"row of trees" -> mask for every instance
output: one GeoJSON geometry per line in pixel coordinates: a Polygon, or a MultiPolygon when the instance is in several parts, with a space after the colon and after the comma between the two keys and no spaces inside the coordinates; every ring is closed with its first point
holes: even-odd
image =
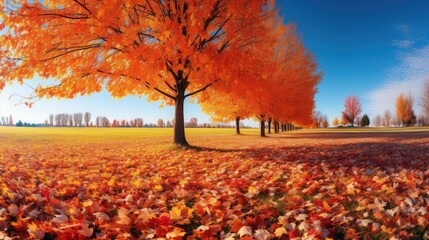
{"type": "Polygon", "coordinates": [[[328,116],[319,111],[315,110],[313,113],[313,122],[312,127],[315,128],[325,128],[329,127],[329,123],[328,116]]]}
{"type": "MultiPolygon", "coordinates": [[[[353,127],[355,125],[362,127],[369,126],[371,122],[369,116],[365,113],[361,118],[360,114],[362,113],[362,108],[361,104],[359,100],[356,96],[349,96],[345,98],[344,106],[344,110],[342,111],[342,115],[340,120],[335,117],[332,122],[333,126],[344,126],[349,125],[353,127]]],[[[377,127],[383,122],[382,117],[376,116],[373,120],[373,125],[377,127]]],[[[388,123],[391,119],[391,114],[389,110],[386,110],[384,116],[388,123]]]]}
{"type": "MultiPolygon", "coordinates": [[[[45,121],[44,126],[71,127],[130,127],[138,128],[147,127],[174,127],[175,120],[164,122],[163,118],[158,119],[157,124],[149,123],[145,125],[142,118],[137,118],[130,120],[116,120],[110,121],[107,117],[103,116],[97,116],[95,119],[94,124],[91,120],[91,112],[87,112],[84,114],[80,113],[68,114],[64,113],[53,115],[54,114],[49,115],[49,119],[45,121]]],[[[189,122],[186,122],[184,126],[192,128],[199,127],[206,127],[215,126],[207,124],[199,126],[198,123],[198,118],[192,117],[189,122]]],[[[20,124],[20,126],[24,126],[24,124],[20,124]]]]}
{"type": "Polygon", "coordinates": [[[83,127],[84,125],[88,127],[90,124],[91,117],[91,113],[87,112],[85,114],[79,113],[69,114],[63,113],[54,115],[50,113],[48,120],[45,120],[45,125],[48,126],[52,126],[63,127],[67,126],[72,127],[83,127]]]}
{"type": "Polygon", "coordinates": [[[14,124],[12,115],[8,116],[2,116],[1,119],[0,125],[5,126],[13,126],[14,124]]]}
{"type": "Polygon", "coordinates": [[[3,21],[0,25],[2,47],[0,51],[1,74],[0,89],[8,82],[30,79],[37,75],[44,79],[56,79],[55,84],[39,85],[29,99],[29,105],[41,98],[69,98],[100,91],[104,85],[114,98],[129,95],[147,95],[150,100],[161,100],[164,104],[175,105],[174,143],[186,145],[184,113],[184,100],[194,96],[203,110],[215,119],[225,122],[253,117],[261,122],[261,135],[265,135],[265,121],[272,122],[276,127],[292,123],[296,125],[311,125],[316,88],[321,76],[317,71],[317,66],[310,52],[304,48],[293,24],[284,24],[274,1],[262,0],[210,0],[122,1],[92,0],[80,1],[66,0],[60,1],[46,0],[42,1],[27,1],[23,4],[5,0],[0,6],[3,21]]]}
{"type": "Polygon", "coordinates": [[[265,137],[265,126],[269,127],[267,132],[271,134],[271,125],[277,134],[280,130],[292,129],[294,125],[309,126],[313,123],[312,114],[314,107],[314,95],[317,91],[316,87],[322,75],[317,72],[317,66],[312,55],[303,46],[293,24],[283,25],[283,20],[277,15],[272,15],[264,21],[265,30],[264,41],[253,44],[251,51],[242,53],[243,57],[238,60],[228,61],[228,65],[237,70],[230,74],[221,68],[220,70],[231,76],[231,80],[224,84],[217,84],[206,91],[199,100],[203,111],[211,116],[214,121],[221,122],[227,122],[236,121],[236,132],[240,133],[238,126],[241,119],[251,118],[260,122],[260,135],[265,137]],[[245,68],[242,61],[251,61],[249,68],[245,68]]]}
{"type": "MultiPolygon", "coordinates": [[[[414,109],[414,98],[411,92],[407,94],[402,93],[397,97],[395,106],[396,110],[395,115],[392,114],[390,110],[385,110],[382,116],[378,114],[373,118],[373,126],[378,127],[385,127],[414,126],[416,125],[421,126],[429,126],[429,78],[423,86],[423,92],[421,101],[422,113],[420,116],[416,116],[414,109]]],[[[344,108],[346,108],[342,112],[341,120],[335,117],[332,123],[334,126],[351,124],[349,125],[354,126],[355,123],[360,126],[367,126],[370,124],[369,117],[365,114],[361,119],[360,116],[362,109],[361,104],[356,96],[349,96],[345,99],[344,108]]]]}

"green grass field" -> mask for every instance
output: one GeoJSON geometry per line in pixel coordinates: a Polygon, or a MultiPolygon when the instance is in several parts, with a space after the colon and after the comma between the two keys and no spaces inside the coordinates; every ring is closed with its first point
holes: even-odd
{"type": "MultiPolygon", "coordinates": [[[[141,138],[160,137],[173,136],[173,128],[73,128],[39,127],[0,127],[0,132],[1,136],[27,136],[50,137],[75,137],[90,136],[103,138],[108,137],[116,138],[117,137],[127,137],[131,138],[136,137],[141,138]]],[[[337,134],[346,133],[397,133],[420,132],[429,132],[429,127],[414,127],[392,128],[368,128],[335,128],[305,129],[287,132],[280,134],[302,134],[333,133],[337,134]]],[[[235,129],[229,128],[186,128],[186,135],[191,138],[195,136],[228,136],[235,135],[235,129]]],[[[241,129],[242,135],[259,136],[259,129],[241,129]]],[[[274,137],[278,134],[271,134],[270,137],[274,137]]]]}

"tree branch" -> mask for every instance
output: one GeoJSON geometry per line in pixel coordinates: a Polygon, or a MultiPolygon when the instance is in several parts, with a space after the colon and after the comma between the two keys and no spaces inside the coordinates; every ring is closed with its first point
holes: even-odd
{"type": "Polygon", "coordinates": [[[156,87],[155,86],[154,90],[171,99],[175,100],[175,97],[163,91],[156,87]]]}
{"type": "Polygon", "coordinates": [[[210,83],[205,86],[202,88],[198,90],[191,93],[185,95],[185,98],[189,97],[205,90],[216,82],[217,81],[210,83]]]}
{"type": "Polygon", "coordinates": [[[43,14],[38,14],[41,16],[52,16],[60,18],[64,18],[76,20],[89,19],[89,17],[83,14],[75,14],[75,16],[71,15],[66,15],[55,13],[45,13],[43,14]]]}
{"type": "Polygon", "coordinates": [[[177,90],[177,89],[173,87],[166,81],[163,82],[173,91],[176,92],[177,90]]]}
{"type": "Polygon", "coordinates": [[[166,64],[167,70],[173,75],[174,79],[176,79],[177,81],[178,77],[178,76],[171,67],[171,66],[168,62],[167,60],[166,64]]]}
{"type": "Polygon", "coordinates": [[[90,49],[98,48],[102,45],[100,44],[91,44],[93,45],[83,46],[78,48],[76,47],[65,48],[62,50],[66,50],[66,51],[52,57],[47,58],[45,59],[41,59],[41,61],[47,61],[52,60],[59,57],[63,56],[67,54],[79,51],[82,51],[90,49]]]}
{"type": "Polygon", "coordinates": [[[82,3],[77,0],[72,0],[75,2],[86,10],[88,13],[93,14],[86,6],[86,5],[82,3]]]}
{"type": "Polygon", "coordinates": [[[210,17],[204,21],[204,31],[206,31],[211,22],[218,17],[219,13],[221,0],[218,0],[215,4],[215,5],[210,13],[210,17]]]}

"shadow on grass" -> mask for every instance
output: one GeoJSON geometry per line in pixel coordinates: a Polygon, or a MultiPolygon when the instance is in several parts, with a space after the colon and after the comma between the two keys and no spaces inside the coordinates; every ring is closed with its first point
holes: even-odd
{"type": "Polygon", "coordinates": [[[371,138],[375,137],[380,138],[408,139],[416,139],[429,138],[429,131],[417,131],[415,132],[329,132],[307,133],[303,132],[297,133],[299,132],[289,133],[275,134],[267,135],[279,138],[302,138],[323,139],[328,139],[351,138],[371,138]]]}
{"type": "Polygon", "coordinates": [[[194,150],[198,152],[204,152],[202,151],[213,152],[227,153],[230,152],[240,152],[247,151],[244,149],[228,149],[220,148],[206,147],[191,145],[183,145],[171,144],[171,145],[168,149],[173,151],[176,150],[186,151],[187,150],[194,150]]]}

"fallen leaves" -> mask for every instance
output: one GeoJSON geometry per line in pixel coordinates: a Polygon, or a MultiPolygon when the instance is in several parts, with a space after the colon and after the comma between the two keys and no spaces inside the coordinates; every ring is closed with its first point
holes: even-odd
{"type": "Polygon", "coordinates": [[[428,138],[414,139],[403,139],[398,143],[376,138],[370,139],[371,144],[367,144],[368,139],[328,140],[316,144],[301,140],[286,140],[261,146],[251,145],[244,149],[225,151],[183,149],[152,151],[140,148],[141,143],[132,139],[119,141],[110,138],[105,141],[77,143],[73,141],[38,143],[35,139],[25,150],[19,147],[19,142],[10,141],[0,148],[2,172],[0,179],[0,230],[0,236],[40,239],[48,237],[69,239],[90,238],[117,238],[214,239],[253,239],[292,238],[313,239],[338,238],[359,239],[371,236],[396,239],[413,238],[423,239],[428,235],[429,209],[429,185],[428,138]],[[382,156],[373,161],[373,156],[382,156]]]}

